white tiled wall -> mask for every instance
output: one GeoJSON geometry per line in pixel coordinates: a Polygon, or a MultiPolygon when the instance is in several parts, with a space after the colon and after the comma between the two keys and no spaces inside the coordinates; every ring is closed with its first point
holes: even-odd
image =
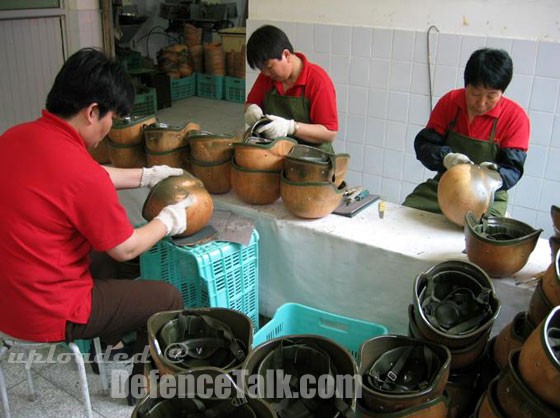
{"type": "MultiPolygon", "coordinates": [[[[346,152],[351,155],[349,183],[365,185],[371,192],[381,194],[383,199],[398,203],[420,182],[435,175],[416,160],[413,145],[414,136],[427,122],[432,105],[447,91],[463,86],[463,72],[467,59],[474,50],[484,46],[503,48],[511,54],[514,62],[514,78],[505,94],[524,107],[531,119],[531,138],[524,176],[510,192],[509,211],[512,217],[543,229],[542,238],[553,234],[550,212],[551,204],[560,205],[560,43],[430,32],[430,59],[428,60],[428,32],[366,27],[254,20],[247,20],[247,37],[262,24],[271,23],[283,29],[288,35],[297,51],[305,53],[311,61],[321,65],[330,75],[336,86],[340,127],[335,146],[336,152],[346,152]],[[430,102],[429,73],[432,77],[432,101],[430,102]],[[433,65],[429,72],[428,62],[433,65]]],[[[247,90],[253,83],[258,73],[247,68],[247,90]]]]}

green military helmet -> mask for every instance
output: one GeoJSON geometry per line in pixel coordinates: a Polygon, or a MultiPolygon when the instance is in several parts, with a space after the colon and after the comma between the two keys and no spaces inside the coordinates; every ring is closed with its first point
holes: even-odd
{"type": "Polygon", "coordinates": [[[362,396],[358,403],[364,411],[383,413],[394,413],[400,411],[413,409],[443,396],[450,370],[451,353],[445,346],[400,335],[386,335],[372,338],[364,342],[360,348],[360,363],[359,372],[362,377],[362,396]]]}
{"type": "Polygon", "coordinates": [[[245,375],[243,381],[245,391],[251,396],[257,396],[269,403],[281,418],[297,417],[308,418],[353,417],[358,378],[355,360],[347,350],[332,340],[318,335],[289,335],[270,340],[256,347],[246,360],[244,366],[245,375]],[[284,378],[289,381],[290,396],[278,391],[276,378],[284,378]],[[302,393],[301,381],[307,377],[316,383],[314,392],[302,393]]]}
{"type": "Polygon", "coordinates": [[[182,371],[208,367],[215,367],[228,371],[240,367],[251,349],[253,334],[253,325],[250,319],[241,312],[225,308],[200,308],[160,312],[153,315],[148,321],[148,333],[150,352],[161,374],[175,374],[182,371]]]}

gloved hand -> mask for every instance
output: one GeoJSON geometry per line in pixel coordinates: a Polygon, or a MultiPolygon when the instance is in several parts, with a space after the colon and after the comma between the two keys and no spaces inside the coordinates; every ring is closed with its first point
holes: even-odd
{"type": "Polygon", "coordinates": [[[173,168],[166,165],[160,165],[147,168],[142,168],[142,173],[140,183],[140,187],[154,187],[157,183],[166,178],[172,176],[178,176],[183,174],[183,170],[179,168],[173,168]]]}
{"type": "Polygon", "coordinates": [[[498,170],[498,166],[496,163],[492,162],[482,162],[480,165],[480,167],[488,168],[488,169],[496,171],[498,170]]]}
{"type": "Polygon", "coordinates": [[[254,125],[257,121],[263,117],[263,112],[261,108],[257,105],[256,104],[252,104],[247,107],[244,117],[245,119],[245,123],[250,127],[254,125]]]}
{"type": "Polygon", "coordinates": [[[296,129],[296,123],[293,119],[289,120],[278,116],[272,115],[266,115],[270,122],[257,129],[257,133],[261,134],[267,138],[271,139],[281,137],[285,137],[294,134],[296,129]]]}
{"type": "Polygon", "coordinates": [[[466,155],[459,153],[449,153],[444,157],[443,162],[443,164],[446,169],[449,169],[456,165],[461,164],[472,164],[473,162],[466,155]]]}
{"type": "Polygon", "coordinates": [[[185,209],[192,205],[195,201],[193,197],[189,196],[187,198],[174,204],[164,207],[154,219],[160,220],[166,228],[166,236],[172,236],[177,235],[183,232],[187,229],[187,212],[185,209]]]}

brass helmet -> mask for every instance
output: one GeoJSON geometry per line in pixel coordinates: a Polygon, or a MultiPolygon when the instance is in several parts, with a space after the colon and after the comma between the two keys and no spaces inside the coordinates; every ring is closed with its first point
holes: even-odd
{"type": "Polygon", "coordinates": [[[284,170],[286,179],[294,182],[332,182],[337,188],[344,180],[346,175],[350,154],[331,154],[316,147],[298,144],[292,148],[290,152],[286,157],[284,164],[284,170]]]}
{"type": "Polygon", "coordinates": [[[280,196],[280,170],[263,170],[251,169],[239,166],[234,159],[232,160],[231,179],[231,186],[237,197],[244,202],[253,205],[259,205],[270,204],[276,201],[280,196]]]}
{"type": "Polygon", "coordinates": [[[415,406],[394,412],[378,412],[369,410],[364,407],[361,400],[357,401],[355,418],[427,418],[446,418],[452,415],[448,415],[450,399],[448,395],[444,392],[443,394],[433,399],[428,400],[420,405],[415,406]]]}
{"type": "Polygon", "coordinates": [[[404,410],[422,405],[443,395],[450,369],[451,355],[449,350],[445,346],[400,335],[386,335],[372,338],[361,344],[359,373],[362,378],[362,397],[357,403],[366,410],[382,413],[390,413],[404,410]]]}
{"type": "Polygon", "coordinates": [[[186,136],[192,130],[199,129],[199,125],[195,123],[189,122],[182,125],[175,126],[162,122],[155,122],[145,127],[144,132],[144,138],[146,149],[153,152],[164,152],[184,147],[187,145],[186,136]]]}
{"type": "Polygon", "coordinates": [[[284,138],[268,139],[256,137],[248,137],[244,141],[234,144],[234,154],[236,163],[240,166],[245,168],[261,170],[282,170],[285,157],[293,148],[298,142],[291,138],[284,138]]]}
{"type": "Polygon", "coordinates": [[[188,133],[187,139],[190,149],[190,157],[200,163],[221,163],[232,158],[233,152],[233,145],[240,140],[233,135],[219,135],[204,131],[199,131],[193,130],[188,133]]]}
{"type": "Polygon", "coordinates": [[[289,335],[273,339],[257,346],[249,355],[242,368],[246,373],[243,379],[244,390],[248,392],[257,392],[256,395],[273,406],[279,416],[291,417],[296,416],[310,418],[332,418],[353,417],[353,410],[355,404],[357,385],[357,367],[354,359],[348,351],[333,340],[317,335],[289,335]],[[269,384],[274,384],[275,379],[270,379],[274,377],[283,376],[291,376],[290,380],[296,380],[308,375],[314,376],[318,382],[329,376],[333,379],[324,379],[327,387],[316,391],[314,396],[302,397],[277,397],[278,393],[269,384]],[[259,376],[256,389],[251,386],[255,376],[259,376]]]}
{"type": "Polygon", "coordinates": [[[113,124],[108,134],[109,140],[116,144],[138,144],[143,142],[143,134],[144,128],[156,122],[156,117],[152,114],[147,116],[133,116],[117,119],[113,124]]]}
{"type": "Polygon", "coordinates": [[[543,291],[546,297],[552,304],[554,306],[560,305],[560,251],[555,254],[555,256],[553,260],[547,269],[542,279],[543,291]]]}
{"type": "MultiPolygon", "coordinates": [[[[520,350],[510,353],[508,366],[502,371],[497,379],[496,397],[497,401],[506,417],[544,417],[549,418],[558,417],[558,409],[540,399],[538,392],[533,392],[524,380],[520,372],[520,350]]],[[[541,368],[539,375],[541,379],[546,371],[541,368]]],[[[558,400],[558,387],[556,386],[554,394],[558,400]]]]}
{"type": "Polygon", "coordinates": [[[560,306],[556,306],[549,314],[529,336],[521,348],[519,359],[519,370],[522,378],[532,392],[545,402],[552,406],[558,411],[560,411],[560,400],[558,396],[560,392],[560,306]]]}
{"type": "Polygon", "coordinates": [[[346,189],[346,183],[342,182],[337,188],[331,181],[323,182],[296,182],[288,180],[283,172],[280,181],[280,191],[283,203],[290,212],[296,216],[303,218],[312,219],[320,218],[329,215],[338,207],[342,200],[346,189]]]}
{"type": "Polygon", "coordinates": [[[251,349],[253,334],[253,323],[243,312],[225,308],[193,308],[191,309],[158,312],[150,317],[147,324],[149,345],[150,352],[160,373],[173,375],[181,372],[210,367],[222,369],[227,372],[240,368],[251,349]]]}
{"type": "Polygon", "coordinates": [[[465,219],[464,231],[466,240],[466,247],[468,259],[484,269],[490,277],[508,277],[520,270],[524,267],[536,245],[542,229],[534,229],[529,225],[515,219],[503,217],[476,218],[472,212],[467,212],[465,219]]]}
{"type": "Polygon", "coordinates": [[[488,275],[478,266],[469,262],[457,260],[448,260],[432,266],[428,271],[418,275],[414,283],[414,316],[416,324],[426,339],[443,344],[450,348],[463,348],[473,343],[483,336],[487,336],[500,310],[500,302],[496,296],[493,284],[488,275]]]}
{"type": "Polygon", "coordinates": [[[201,181],[190,173],[184,171],[182,175],[169,177],[156,184],[150,191],[144,203],[142,210],[142,216],[149,221],[156,217],[165,206],[178,202],[184,199],[188,196],[193,196],[196,200],[191,206],[185,209],[187,213],[187,228],[184,233],[177,236],[189,236],[199,231],[207,225],[213,213],[213,200],[201,181]]]}
{"type": "Polygon", "coordinates": [[[247,397],[235,383],[232,377],[223,370],[215,368],[203,368],[177,373],[174,387],[176,394],[170,398],[168,394],[162,394],[159,385],[156,391],[157,396],[147,395],[137,404],[132,414],[132,418],[168,418],[183,417],[188,418],[215,417],[262,418],[277,418],[276,414],[269,405],[260,399],[247,397]]]}
{"type": "Polygon", "coordinates": [[[192,173],[203,182],[204,185],[208,192],[212,194],[220,194],[229,192],[231,188],[231,158],[227,158],[226,160],[213,163],[199,161],[191,157],[190,161],[192,173]]]}
{"type": "Polygon", "coordinates": [[[494,360],[502,370],[508,366],[508,360],[510,353],[520,348],[534,329],[534,327],[529,320],[526,312],[522,311],[517,313],[511,322],[504,327],[498,334],[494,342],[492,355],[494,360]]]}
{"type": "Polygon", "coordinates": [[[442,212],[450,221],[462,227],[465,221],[465,216],[470,210],[476,218],[480,218],[489,208],[493,202],[495,192],[502,184],[502,180],[499,174],[494,170],[476,165],[472,164],[459,164],[444,172],[438,184],[437,196],[439,205],[442,212]]]}

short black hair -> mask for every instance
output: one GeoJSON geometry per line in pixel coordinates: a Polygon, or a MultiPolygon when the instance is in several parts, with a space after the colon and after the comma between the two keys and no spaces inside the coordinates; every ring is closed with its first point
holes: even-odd
{"type": "Polygon", "coordinates": [[[82,109],[86,108],[93,103],[97,103],[99,107],[99,117],[105,116],[109,111],[113,111],[120,116],[125,116],[129,114],[134,103],[135,93],[133,84],[124,67],[100,51],[92,48],[84,48],[71,55],[61,68],[56,77],[53,85],[46,98],[46,110],[62,118],[69,118],[75,115],[82,109]]]}
{"type": "Polygon", "coordinates": [[[483,48],[473,52],[466,65],[464,73],[464,81],[465,85],[480,86],[499,90],[504,92],[511,81],[513,74],[513,63],[511,58],[507,52],[500,49],[483,48]]]}
{"type": "Polygon", "coordinates": [[[280,29],[271,25],[264,25],[257,29],[250,37],[247,43],[247,58],[249,66],[253,69],[261,69],[269,59],[281,59],[283,51],[287,49],[290,53],[294,52],[293,47],[286,34],[280,29]]]}

